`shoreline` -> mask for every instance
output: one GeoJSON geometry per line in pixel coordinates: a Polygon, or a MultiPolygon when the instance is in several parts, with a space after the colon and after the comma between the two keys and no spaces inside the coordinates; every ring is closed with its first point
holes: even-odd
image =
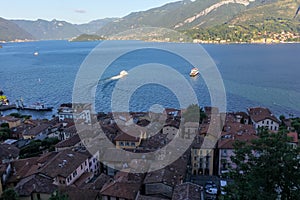
{"type": "MultiPolygon", "coordinates": [[[[173,43],[184,44],[188,43],[193,44],[200,44],[219,45],[231,45],[235,44],[248,45],[254,44],[267,45],[286,44],[300,44],[300,41],[292,42],[225,42],[207,41],[200,42],[194,41],[196,42],[191,42],[173,41],[175,42],[170,42],[173,43]]],[[[0,44],[20,43],[22,43],[42,42],[60,41],[75,42],[93,42],[110,41],[114,41],[112,40],[93,40],[75,41],[71,41],[67,39],[63,40],[23,40],[5,41],[0,41],[0,44]]],[[[169,43],[168,41],[160,40],[162,41],[152,40],[139,40],[145,42],[165,43],[169,43]]],[[[118,41],[133,41],[131,40],[115,40],[118,41]]]]}

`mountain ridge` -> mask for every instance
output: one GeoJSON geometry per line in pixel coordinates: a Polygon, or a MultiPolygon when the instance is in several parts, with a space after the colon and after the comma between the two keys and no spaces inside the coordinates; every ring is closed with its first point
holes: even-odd
{"type": "MultiPolygon", "coordinates": [[[[42,20],[31,21],[27,20],[14,20],[8,21],[14,23],[25,33],[29,33],[28,37],[32,39],[42,40],[59,39],[68,39],[75,38],[83,34],[92,35],[96,35],[110,39],[115,39],[142,38],[147,38],[157,40],[161,38],[166,41],[172,37],[170,33],[177,31],[176,39],[183,32],[195,39],[198,31],[200,36],[204,31],[209,32],[215,31],[219,32],[227,30],[226,26],[240,26],[244,32],[251,29],[251,25],[255,26],[258,32],[264,29],[260,28],[266,23],[270,26],[278,26],[278,28],[271,28],[270,31],[280,31],[280,29],[299,34],[300,30],[299,26],[300,18],[298,13],[300,6],[300,0],[193,0],[185,0],[165,4],[162,6],[143,11],[133,12],[128,15],[121,18],[108,18],[97,20],[84,24],[72,24],[68,22],[55,20],[50,21],[42,20]],[[280,26],[286,21],[286,26],[280,26]],[[170,32],[165,30],[170,28],[170,32]]],[[[179,40],[183,39],[179,37],[179,40]]]]}

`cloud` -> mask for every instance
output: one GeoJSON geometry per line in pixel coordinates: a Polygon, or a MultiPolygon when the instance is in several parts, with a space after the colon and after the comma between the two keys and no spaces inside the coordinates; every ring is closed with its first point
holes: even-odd
{"type": "Polygon", "coordinates": [[[75,12],[78,13],[83,14],[87,12],[86,10],[82,9],[76,9],[75,12]]]}

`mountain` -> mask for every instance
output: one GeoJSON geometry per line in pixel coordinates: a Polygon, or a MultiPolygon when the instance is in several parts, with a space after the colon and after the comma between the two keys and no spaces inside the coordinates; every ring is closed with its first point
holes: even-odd
{"type": "Polygon", "coordinates": [[[23,29],[18,26],[14,23],[8,20],[1,18],[0,19],[0,41],[4,41],[21,40],[30,40],[34,39],[34,37],[23,29]]]}
{"type": "Polygon", "coordinates": [[[203,27],[210,27],[228,22],[237,15],[247,10],[248,9],[271,3],[278,2],[278,0],[207,0],[197,0],[193,1],[187,0],[167,4],[161,7],[155,8],[145,11],[132,13],[116,21],[108,23],[97,32],[100,35],[109,35],[121,33],[121,32],[143,27],[160,27],[181,30],[203,27]]]}
{"type": "Polygon", "coordinates": [[[250,8],[240,13],[226,23],[220,24],[213,27],[205,28],[191,29],[186,31],[187,34],[194,39],[196,39],[200,42],[221,42],[219,41],[228,42],[265,42],[269,43],[280,42],[300,42],[300,16],[297,16],[297,12],[299,8],[299,1],[291,0],[280,0],[282,1],[273,2],[250,8]]]}
{"type": "MultiPolygon", "coordinates": [[[[134,12],[122,18],[108,18],[94,21],[84,24],[73,24],[63,21],[54,20],[50,21],[42,20],[33,21],[23,20],[12,20],[23,31],[11,31],[16,34],[18,32],[29,35],[38,40],[68,39],[75,38],[80,35],[86,34],[79,38],[89,38],[91,41],[97,35],[109,39],[137,39],[157,41],[191,41],[190,39],[200,39],[210,40],[209,38],[234,41],[244,38],[246,42],[252,37],[259,39],[263,37],[257,35],[277,35],[283,32],[290,34],[289,39],[297,38],[300,32],[299,14],[300,8],[300,0],[185,0],[181,1],[169,3],[159,7],[139,12],[134,12]]],[[[19,28],[11,24],[7,27],[9,22],[5,21],[2,26],[2,30],[10,31],[19,28]]],[[[5,34],[15,40],[14,34],[5,34]]]]}
{"type": "Polygon", "coordinates": [[[20,27],[25,30],[39,40],[62,40],[71,38],[80,35],[81,33],[73,24],[63,21],[54,20],[50,21],[42,20],[43,19],[39,19],[35,21],[23,20],[11,20],[20,27]]]}
{"type": "Polygon", "coordinates": [[[97,34],[95,33],[105,25],[110,22],[112,22],[118,19],[119,18],[106,18],[104,19],[94,20],[88,23],[82,24],[78,24],[74,25],[78,30],[85,34],[97,34]]]}
{"type": "Polygon", "coordinates": [[[108,23],[113,21],[117,18],[105,18],[107,19],[102,19],[91,21],[90,23],[82,24],[72,24],[65,21],[61,21],[55,20],[50,21],[39,19],[35,21],[25,20],[12,20],[16,25],[25,30],[32,35],[38,40],[64,40],[73,38],[78,36],[82,34],[94,34],[102,27],[108,23]]]}

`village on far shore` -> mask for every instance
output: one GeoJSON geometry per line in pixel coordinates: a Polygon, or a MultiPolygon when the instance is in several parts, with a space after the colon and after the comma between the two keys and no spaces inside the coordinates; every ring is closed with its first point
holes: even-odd
{"type": "MultiPolygon", "coordinates": [[[[202,116],[200,122],[193,122],[183,119],[189,108],[182,110],[171,108],[166,108],[161,116],[164,121],[162,128],[154,135],[149,135],[145,132],[141,133],[140,137],[136,137],[120,128],[120,126],[129,127],[134,124],[143,127],[149,126],[151,120],[157,117],[155,113],[148,112],[114,113],[103,113],[93,114],[89,105],[65,103],[61,105],[56,114],[51,120],[39,119],[34,119],[15,113],[5,116],[0,116],[1,134],[0,154],[1,158],[0,173],[1,178],[0,187],[0,193],[9,188],[13,188],[18,194],[20,199],[48,199],[57,191],[68,195],[70,199],[124,199],[128,200],[135,199],[139,200],[172,199],[203,199],[203,195],[210,195],[203,187],[207,181],[214,181],[220,190],[220,180],[226,180],[226,174],[229,168],[234,166],[230,158],[234,153],[234,141],[241,141],[248,142],[258,138],[259,130],[263,127],[274,133],[278,132],[281,128],[285,128],[293,146],[299,146],[298,134],[292,125],[295,118],[286,118],[282,116],[278,119],[268,108],[259,107],[251,108],[244,112],[219,113],[218,108],[208,107],[201,108],[202,116]],[[162,148],[175,138],[185,138],[194,137],[193,141],[189,148],[174,162],[164,168],[146,173],[131,173],[133,161],[117,155],[112,155],[112,151],[104,151],[93,154],[89,152],[87,146],[91,138],[82,138],[80,131],[96,131],[94,130],[78,130],[78,126],[88,127],[94,124],[100,125],[103,133],[115,146],[115,150],[123,150],[136,153],[148,153],[162,148]],[[210,125],[221,125],[220,134],[210,132],[210,125]],[[222,119],[220,124],[212,119],[216,116],[222,119]],[[122,171],[115,170],[122,168],[122,171]]],[[[168,156],[168,152],[157,154],[156,160],[165,160],[168,156]]]]}

